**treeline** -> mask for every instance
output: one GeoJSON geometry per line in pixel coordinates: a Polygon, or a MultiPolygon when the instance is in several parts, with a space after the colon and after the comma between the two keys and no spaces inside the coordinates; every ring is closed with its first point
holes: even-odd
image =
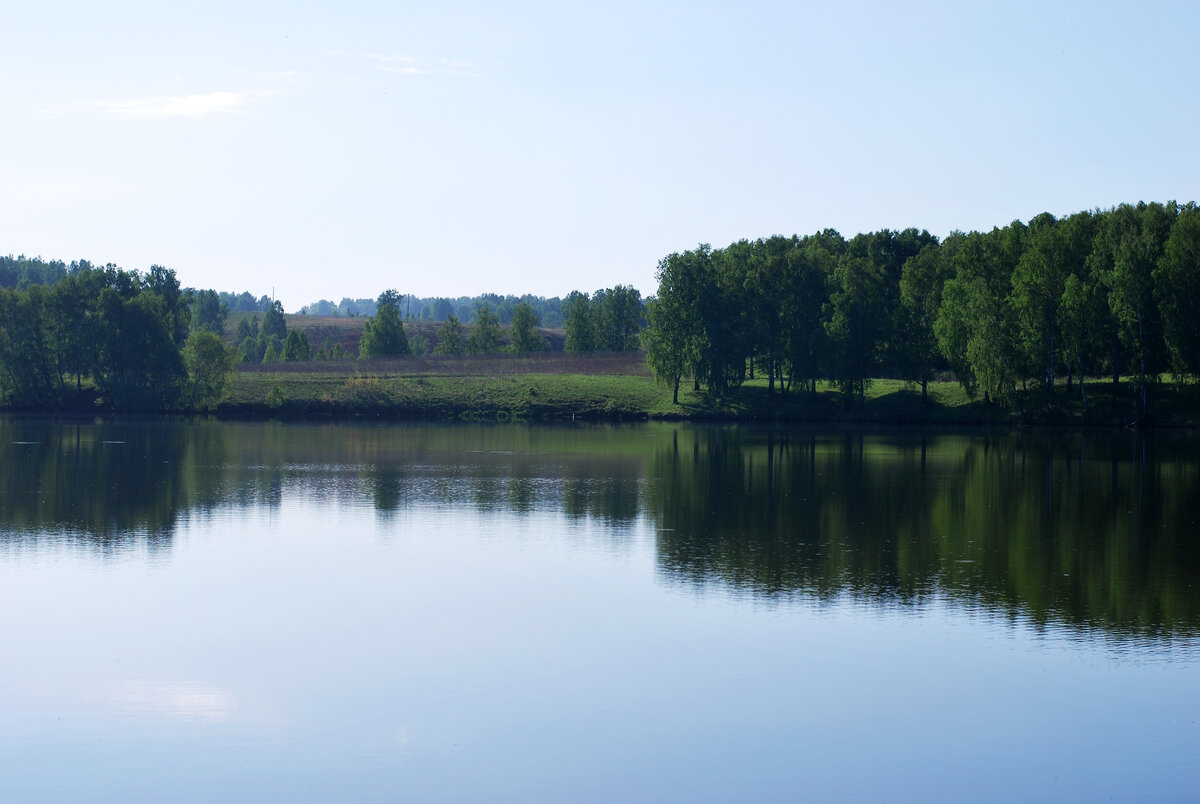
{"type": "Polygon", "coordinates": [[[24,288],[33,284],[48,285],[55,283],[81,264],[72,262],[69,266],[60,260],[47,261],[39,257],[29,258],[24,255],[15,256],[0,256],[0,288],[24,288]]]}
{"type": "MultiPolygon", "coordinates": [[[[550,349],[550,342],[538,328],[552,329],[529,299],[555,305],[553,315],[559,318],[565,331],[565,350],[575,352],[610,352],[637,351],[640,347],[640,333],[646,324],[645,305],[638,290],[630,286],[619,285],[590,294],[573,290],[564,300],[485,294],[467,299],[473,306],[439,307],[434,315],[446,315],[430,340],[419,334],[410,337],[404,331],[404,322],[438,320],[424,312],[424,317],[416,320],[403,313],[413,298],[390,288],[369,304],[375,312],[366,320],[358,356],[365,359],[381,357],[394,358],[410,355],[483,355],[503,353],[524,354],[550,349]],[[503,306],[495,308],[489,300],[499,300],[503,306]]],[[[272,338],[266,319],[260,331],[256,318],[241,321],[236,335],[242,360],[252,362],[298,359],[266,346],[266,339],[272,338]]],[[[351,359],[356,356],[336,345],[311,354],[314,359],[351,359]]],[[[286,328],[281,308],[277,316],[281,339],[286,328]]],[[[317,309],[310,305],[305,311],[317,309]]]]}
{"type": "MultiPolygon", "coordinates": [[[[563,325],[562,299],[558,297],[549,298],[527,294],[520,296],[486,293],[475,296],[447,297],[419,297],[409,294],[400,295],[397,305],[398,312],[405,320],[444,322],[452,316],[461,322],[470,323],[475,321],[478,310],[485,305],[495,314],[502,325],[510,325],[520,305],[528,306],[543,327],[559,330],[563,325]]],[[[324,316],[351,316],[372,317],[378,313],[378,299],[351,299],[347,297],[337,304],[328,300],[319,300],[301,308],[300,314],[324,316]]]]}
{"type": "Polygon", "coordinates": [[[658,266],[658,293],[648,306],[649,327],[642,337],[655,375],[677,388],[684,377],[720,398],[757,370],[767,376],[769,392],[816,388],[817,380],[831,381],[851,399],[864,396],[872,377],[896,377],[926,386],[938,373],[951,372],[970,394],[1007,405],[1018,387],[1039,386],[1049,395],[1062,377],[1069,391],[1082,377],[1131,376],[1141,412],[1146,412],[1148,390],[1168,371],[1180,378],[1200,376],[1200,213],[1195,204],[1129,204],[1057,218],[1048,213],[987,232],[953,233],[941,241],[925,230],[879,231],[846,239],[833,229],[810,235],[739,241],[716,251],[707,245],[665,257],[658,266]]]}
{"type": "Polygon", "coordinates": [[[17,407],[45,409],[84,404],[127,410],[188,410],[213,408],[225,392],[233,356],[218,333],[192,328],[192,295],[181,288],[173,270],[153,265],[146,274],[76,262],[54,284],[32,283],[18,289],[0,288],[0,400],[17,407]]]}
{"type": "MultiPolygon", "coordinates": [[[[74,272],[98,269],[88,260],[73,261],[69,264],[59,260],[45,260],[40,257],[29,258],[24,255],[10,256],[0,256],[0,287],[22,289],[34,284],[52,285],[74,272]]],[[[266,294],[256,298],[248,292],[200,291],[188,287],[185,291],[193,294],[204,293],[211,294],[217,308],[223,307],[227,316],[229,311],[266,312],[273,302],[266,294]]],[[[119,270],[118,266],[111,263],[104,266],[102,270],[119,270]]]]}

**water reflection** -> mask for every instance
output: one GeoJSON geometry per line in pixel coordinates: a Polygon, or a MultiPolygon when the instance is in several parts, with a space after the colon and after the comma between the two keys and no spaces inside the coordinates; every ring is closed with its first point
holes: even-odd
{"type": "Polygon", "coordinates": [[[0,419],[0,462],[6,478],[0,498],[0,548],[10,554],[64,544],[106,556],[120,556],[135,544],[166,551],[181,521],[219,510],[283,506],[292,498],[374,508],[383,519],[412,507],[515,513],[551,512],[624,530],[642,522],[654,529],[657,563],[665,583],[727,589],[764,599],[845,597],[913,607],[936,598],[1028,620],[1151,638],[1200,633],[1200,548],[1195,537],[1200,516],[1200,453],[1194,436],[1129,434],[937,434],[653,425],[626,427],[462,427],[59,421],[10,417],[0,419]]]}
{"type": "Polygon", "coordinates": [[[727,431],[693,431],[653,457],[652,474],[659,479],[649,504],[661,529],[657,543],[661,565],[667,577],[696,584],[720,583],[767,596],[801,594],[827,598],[844,595],[913,605],[934,594],[1044,624],[1052,621],[1142,635],[1197,631],[1200,598],[1194,580],[1200,561],[1196,536],[1200,480],[1193,442],[1112,434],[1050,438],[1045,435],[959,436],[820,435],[813,433],[749,433],[727,431]]]}

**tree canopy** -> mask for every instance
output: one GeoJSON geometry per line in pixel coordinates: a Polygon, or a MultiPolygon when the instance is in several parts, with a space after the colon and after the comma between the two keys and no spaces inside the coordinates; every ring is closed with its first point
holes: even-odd
{"type": "MultiPolygon", "coordinates": [[[[986,232],[952,233],[942,241],[923,230],[879,231],[845,239],[833,229],[810,235],[738,241],[715,251],[708,244],[664,258],[659,264],[657,293],[647,306],[648,327],[641,338],[655,376],[676,387],[684,376],[719,399],[758,368],[766,371],[769,391],[828,380],[844,391],[848,402],[862,398],[872,377],[898,377],[925,385],[940,372],[952,373],[969,394],[1007,405],[1016,389],[1032,383],[1052,393],[1057,380],[1109,373],[1115,383],[1130,375],[1144,414],[1148,392],[1168,369],[1178,376],[1200,376],[1200,216],[1194,203],[1181,206],[1173,202],[1129,204],[1057,218],[1047,213],[986,232]]],[[[566,301],[569,346],[574,318],[578,320],[574,344],[589,343],[588,297],[581,295],[566,301]]]]}

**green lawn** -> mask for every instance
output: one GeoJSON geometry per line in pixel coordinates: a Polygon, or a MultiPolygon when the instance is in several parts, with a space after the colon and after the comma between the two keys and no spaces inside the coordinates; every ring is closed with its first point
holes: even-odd
{"type": "MultiPolygon", "coordinates": [[[[806,391],[769,394],[765,380],[748,381],[721,402],[685,383],[680,389],[680,404],[672,404],[671,389],[648,377],[615,374],[541,373],[452,375],[382,371],[375,373],[341,373],[297,371],[294,365],[287,371],[239,371],[234,378],[231,394],[219,409],[226,414],[297,416],[375,416],[400,419],[541,420],[661,418],[812,421],[829,422],[1016,425],[1043,424],[1122,426],[1138,419],[1129,382],[1114,390],[1109,381],[1089,381],[1086,408],[1076,388],[1071,394],[1061,385],[1050,398],[1040,389],[1018,392],[1008,407],[969,398],[957,382],[930,383],[928,401],[922,400],[919,387],[894,380],[873,380],[863,400],[849,400],[827,384],[819,384],[815,395],[806,391]]],[[[1155,424],[1200,427],[1200,385],[1161,384],[1151,397],[1151,413],[1155,424]]]]}

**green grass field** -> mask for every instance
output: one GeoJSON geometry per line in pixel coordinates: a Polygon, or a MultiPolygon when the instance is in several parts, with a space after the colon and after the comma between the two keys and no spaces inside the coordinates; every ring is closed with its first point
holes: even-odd
{"type": "MultiPolygon", "coordinates": [[[[904,424],[1124,426],[1139,420],[1130,382],[1114,389],[1110,381],[1089,380],[1085,407],[1077,387],[1070,393],[1061,385],[1051,398],[1038,389],[1018,392],[1008,407],[970,399],[956,382],[930,383],[928,401],[922,400],[919,387],[895,380],[874,380],[862,400],[849,400],[827,384],[819,384],[816,392],[769,393],[765,380],[748,381],[720,402],[684,383],[678,405],[672,403],[671,389],[655,382],[637,356],[583,356],[558,354],[530,358],[483,358],[327,364],[296,364],[242,367],[234,377],[230,396],[219,408],[221,415],[322,417],[367,416],[393,419],[562,421],[576,419],[709,419],[904,424]]],[[[1152,393],[1150,423],[1167,426],[1200,427],[1200,385],[1164,383],[1152,393]]]]}

